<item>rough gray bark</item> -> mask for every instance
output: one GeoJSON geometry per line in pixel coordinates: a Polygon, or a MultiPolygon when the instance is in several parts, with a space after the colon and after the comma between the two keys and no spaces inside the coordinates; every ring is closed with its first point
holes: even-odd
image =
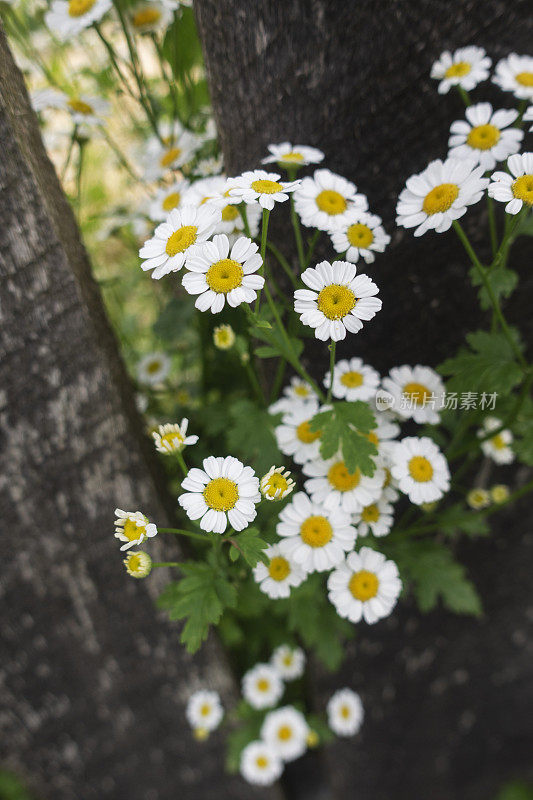
{"type": "MultiPolygon", "coordinates": [[[[393,228],[396,199],[408,176],[423,169],[430,159],[446,156],[449,125],[465,113],[458,96],[440,97],[428,74],[432,63],[442,50],[474,43],[485,47],[494,61],[512,51],[530,53],[533,25],[528,0],[471,0],[453,3],[430,0],[348,3],[343,0],[298,0],[252,3],[244,0],[194,0],[228,175],[258,167],[269,143],[286,140],[320,147],[326,154],[326,166],[355,181],[368,196],[371,209],[382,216],[393,240],[386,254],[365,270],[377,280],[383,302],[383,315],[341,346],[339,357],[358,354],[383,371],[398,363],[438,363],[462,342],[465,333],[481,323],[477,303],[466,276],[468,261],[452,235],[429,234],[416,241],[410,232],[393,228]]],[[[370,628],[358,625],[357,642],[340,677],[316,673],[317,705],[322,709],[329,693],[342,684],[361,690],[368,715],[360,737],[327,749],[328,773],[310,782],[296,764],[289,779],[295,797],[327,796],[376,800],[428,797],[437,800],[491,800],[504,780],[522,776],[531,778],[532,661],[526,646],[532,635],[531,536],[525,531],[532,512],[526,502],[521,510],[508,513],[503,521],[493,518],[494,538],[466,547],[461,554],[480,590],[487,614],[480,622],[437,612],[423,618],[406,602],[390,619],[370,628]]],[[[531,341],[529,257],[521,257],[519,245],[513,267],[521,271],[521,290],[508,306],[508,317],[519,322],[526,341],[531,341]]],[[[485,83],[473,95],[507,108],[513,100],[485,83]]],[[[485,211],[481,204],[467,216],[475,240],[482,239],[477,227],[485,211]]],[[[326,370],[327,352],[311,365],[318,378],[326,370]]],[[[279,210],[273,215],[274,225],[284,214],[279,210]]]]}
{"type": "MultiPolygon", "coordinates": [[[[155,613],[153,603],[161,574],[139,582],[127,577],[113,532],[113,507],[138,508],[164,524],[169,504],[150,444],[144,438],[131,391],[72,213],[45,152],[22,80],[0,30],[0,348],[1,352],[0,433],[2,448],[0,503],[3,531],[1,550],[4,648],[2,658],[1,763],[27,778],[40,798],[134,800],[190,798],[250,797],[244,781],[224,777],[222,741],[215,734],[207,744],[194,743],[183,714],[188,693],[204,684],[218,689],[226,700],[233,700],[233,685],[218,643],[211,640],[196,658],[188,657],[178,642],[178,630],[155,613]]],[[[177,553],[156,540],[150,549],[158,557],[177,553]]],[[[257,792],[258,798],[274,798],[275,792],[257,792]]]]}

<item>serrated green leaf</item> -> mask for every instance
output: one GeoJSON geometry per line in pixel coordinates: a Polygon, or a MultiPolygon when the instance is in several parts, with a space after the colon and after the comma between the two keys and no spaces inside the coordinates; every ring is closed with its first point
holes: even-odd
{"type": "Polygon", "coordinates": [[[376,424],[374,415],[368,404],[358,401],[352,403],[346,402],[334,403],[330,410],[322,411],[315,415],[310,422],[311,431],[320,431],[320,456],[326,460],[332,457],[340,450],[349,472],[355,473],[358,468],[364,475],[373,475],[375,468],[374,458],[377,454],[377,448],[367,437],[368,433],[374,429],[376,424]]]}
{"type": "Polygon", "coordinates": [[[479,391],[489,393],[499,393],[506,394],[521,381],[522,372],[514,357],[513,351],[506,337],[501,333],[492,333],[484,331],[478,331],[466,335],[468,348],[462,348],[455,357],[448,359],[440,365],[439,370],[444,376],[450,376],[447,385],[448,391],[479,391]]]}
{"type": "Polygon", "coordinates": [[[490,528],[486,519],[478,512],[470,510],[459,504],[447,508],[440,512],[435,522],[439,525],[438,530],[449,536],[464,535],[471,537],[485,536],[489,534],[490,528]]]}
{"type": "MultiPolygon", "coordinates": [[[[487,272],[487,278],[495,295],[498,299],[503,298],[508,298],[514,291],[518,282],[518,274],[514,271],[502,266],[493,269],[487,272]]],[[[478,293],[481,309],[488,310],[492,308],[491,300],[487,291],[476,269],[472,267],[470,271],[471,280],[473,285],[479,287],[478,293]]]]}
{"type": "Polygon", "coordinates": [[[273,464],[280,463],[280,455],[272,429],[273,424],[272,417],[265,411],[259,408],[250,400],[244,399],[232,403],[229,408],[229,425],[227,429],[227,441],[228,451],[253,467],[259,473],[264,474],[273,464]]]}
{"type": "Polygon", "coordinates": [[[239,534],[231,537],[239,547],[231,546],[230,553],[234,561],[240,554],[251,568],[255,567],[260,560],[268,564],[268,559],[263,551],[268,547],[268,543],[260,538],[258,528],[249,528],[239,534]],[[236,557],[232,556],[234,552],[238,555],[236,557]]]}

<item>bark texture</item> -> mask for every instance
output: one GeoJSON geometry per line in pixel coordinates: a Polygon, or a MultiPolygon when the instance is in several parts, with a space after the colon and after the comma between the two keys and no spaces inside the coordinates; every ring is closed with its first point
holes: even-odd
{"type": "MultiPolygon", "coordinates": [[[[216,734],[205,744],[194,743],[183,713],[189,692],[206,684],[219,690],[225,699],[232,700],[233,685],[218,643],[211,640],[198,657],[188,657],[178,642],[178,631],[155,614],[153,603],[161,574],[140,582],[127,578],[112,530],[114,506],[139,509],[163,523],[169,509],[151,447],[144,437],[131,390],[72,213],[45,152],[22,80],[0,31],[0,343],[1,354],[0,433],[2,459],[0,486],[3,629],[1,737],[0,761],[28,779],[40,798],[134,800],[249,798],[249,790],[242,781],[223,777],[223,750],[216,734]]],[[[156,540],[151,551],[157,557],[181,554],[156,540]]],[[[258,791],[258,798],[274,798],[274,792],[258,791]]]]}
{"type": "MultiPolygon", "coordinates": [[[[429,78],[430,66],[442,50],[472,44],[484,46],[494,61],[510,52],[530,53],[533,25],[528,0],[468,0],[462,3],[427,0],[355,3],[342,0],[298,0],[251,3],[246,0],[194,0],[228,175],[259,166],[268,144],[286,140],[320,147],[326,154],[325,166],[355,181],[394,238],[386,253],[365,269],[378,283],[384,306],[381,315],[338,349],[338,356],[359,355],[382,371],[401,363],[437,365],[482,321],[466,273],[469,263],[452,233],[414,239],[411,231],[394,229],[395,203],[407,177],[422,170],[431,159],[446,156],[449,125],[465,113],[458,95],[438,96],[436,83],[429,78]]],[[[373,627],[358,626],[357,639],[341,676],[316,675],[316,704],[322,711],[330,691],[345,684],[361,691],[368,715],[359,739],[338,743],[327,750],[327,771],[310,785],[296,763],[287,775],[294,797],[375,800],[431,797],[437,800],[493,800],[502,782],[514,777],[531,777],[532,668],[530,651],[532,618],[530,506],[525,500],[521,509],[493,521],[494,538],[466,546],[461,554],[480,590],[486,612],[481,622],[438,612],[422,617],[405,602],[390,619],[373,627]]],[[[527,342],[531,340],[531,317],[527,299],[531,289],[529,239],[515,249],[522,289],[507,307],[508,318],[519,322],[527,342]]],[[[496,107],[514,106],[514,100],[485,82],[474,92],[474,100],[491,100],[496,107]]],[[[481,203],[466,218],[473,240],[481,242],[485,210],[481,203]]],[[[323,347],[311,366],[317,378],[327,369],[327,353],[323,347]]],[[[270,219],[275,222],[287,215],[279,208],[270,219]]],[[[291,236],[282,224],[276,234],[291,236]]],[[[292,238],[281,243],[290,249],[292,238]]]]}

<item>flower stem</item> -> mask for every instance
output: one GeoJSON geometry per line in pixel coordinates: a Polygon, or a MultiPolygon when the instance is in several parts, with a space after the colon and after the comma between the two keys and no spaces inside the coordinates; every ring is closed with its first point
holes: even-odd
{"type": "Polygon", "coordinates": [[[159,567],[180,567],[180,563],[178,562],[152,562],[152,565],[151,563],[152,568],[159,567]]]}
{"type": "Polygon", "coordinates": [[[336,346],[336,342],[333,340],[329,346],[330,354],[330,383],[327,394],[326,402],[328,403],[331,401],[333,385],[334,370],[335,364],[336,346]]]}
{"type": "Polygon", "coordinates": [[[306,254],[304,267],[307,268],[310,263],[317,243],[319,239],[322,232],[317,229],[314,233],[309,243],[307,254],[306,254]]]}
{"type": "Polygon", "coordinates": [[[268,248],[273,254],[289,278],[294,288],[297,288],[297,280],[291,269],[290,265],[281,252],[273,243],[269,242],[267,244],[268,248]]]}
{"type": "Polygon", "coordinates": [[[177,450],[176,454],[178,462],[183,473],[186,478],[188,474],[188,469],[185,462],[184,458],[181,452],[177,450]]]}
{"type": "Polygon", "coordinates": [[[458,91],[466,107],[467,107],[471,105],[471,101],[470,97],[468,93],[463,87],[459,86],[457,86],[458,91]]]}
{"type": "Polygon", "coordinates": [[[171,534],[187,536],[187,537],[201,540],[209,544],[210,540],[206,535],[189,531],[183,529],[167,528],[162,528],[158,527],[158,533],[171,533],[171,534]]]}
{"type": "MultiPolygon", "coordinates": [[[[265,266],[264,266],[266,250],[270,210],[264,208],[263,211],[262,221],[261,238],[260,253],[262,261],[262,265],[258,273],[264,275],[265,271],[265,266]]],[[[260,291],[258,291],[255,307],[255,313],[258,314],[260,303],[260,291]]],[[[266,288],[266,281],[265,283],[265,290],[266,288]]]]}

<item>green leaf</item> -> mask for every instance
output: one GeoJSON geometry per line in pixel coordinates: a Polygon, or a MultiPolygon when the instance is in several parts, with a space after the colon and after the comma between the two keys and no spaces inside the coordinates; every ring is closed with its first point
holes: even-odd
{"type": "Polygon", "coordinates": [[[513,431],[516,437],[512,445],[512,447],[520,461],[529,466],[533,466],[533,401],[529,398],[527,398],[513,425],[513,431]]]}
{"type": "Polygon", "coordinates": [[[460,392],[465,391],[508,394],[512,388],[521,381],[522,373],[520,366],[516,363],[512,349],[506,337],[501,333],[491,333],[483,331],[477,331],[467,335],[468,348],[462,348],[455,357],[448,359],[440,365],[439,369],[443,375],[450,377],[447,383],[448,391],[460,392]]]}
{"type": "Polygon", "coordinates": [[[280,463],[280,455],[272,429],[272,418],[267,412],[259,408],[251,401],[246,398],[232,403],[228,409],[230,418],[227,433],[227,446],[230,453],[239,457],[246,463],[254,467],[257,472],[263,474],[274,464],[280,463]]]}
{"type": "Polygon", "coordinates": [[[447,508],[440,512],[436,520],[440,531],[451,537],[463,534],[471,538],[488,535],[490,531],[489,525],[486,519],[478,512],[470,510],[459,504],[447,508]]]}
{"type": "Polygon", "coordinates": [[[533,800],[533,785],[524,783],[521,781],[514,781],[505,785],[498,794],[496,800],[533,800]]]}
{"type": "Polygon", "coordinates": [[[260,730],[262,722],[262,718],[260,717],[253,720],[250,720],[235,729],[230,731],[227,737],[226,768],[231,773],[236,773],[239,769],[241,753],[248,744],[260,738],[260,730]]]}
{"type": "Polygon", "coordinates": [[[377,454],[377,447],[367,438],[367,434],[375,428],[376,424],[374,415],[369,405],[361,401],[334,403],[331,410],[322,411],[315,415],[310,422],[311,431],[321,431],[320,444],[320,454],[322,458],[327,460],[341,450],[346,467],[353,474],[358,468],[364,475],[373,475],[375,468],[374,458],[377,454]]]}
{"type": "Polygon", "coordinates": [[[303,343],[298,339],[293,337],[289,337],[289,345],[284,337],[277,328],[273,328],[268,321],[258,321],[255,317],[254,322],[250,329],[250,335],[262,341],[266,342],[269,346],[266,350],[262,348],[256,349],[256,354],[260,357],[264,358],[281,356],[293,364],[303,351],[303,343]]]}
{"type": "MultiPolygon", "coordinates": [[[[487,277],[491,285],[492,290],[498,299],[507,298],[512,294],[515,289],[518,282],[518,274],[514,271],[502,266],[493,269],[487,272],[487,277]]],[[[478,293],[481,309],[488,310],[492,308],[492,304],[487,291],[476,269],[472,267],[470,271],[470,277],[473,285],[480,287],[478,293]]]]}
{"type": "Polygon", "coordinates": [[[255,567],[260,560],[268,564],[268,559],[263,551],[268,547],[268,543],[259,537],[259,530],[256,528],[249,528],[238,535],[232,536],[240,550],[233,546],[230,547],[230,556],[234,562],[240,554],[251,568],[255,567]]]}

